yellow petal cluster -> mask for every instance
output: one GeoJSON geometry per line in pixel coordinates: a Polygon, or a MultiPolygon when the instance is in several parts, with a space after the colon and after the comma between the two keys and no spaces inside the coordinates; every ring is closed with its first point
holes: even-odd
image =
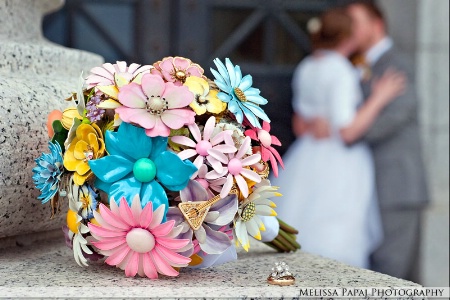
{"type": "Polygon", "coordinates": [[[223,102],[217,97],[218,91],[210,88],[208,82],[204,79],[199,77],[193,76],[189,76],[186,80],[184,84],[194,94],[195,100],[191,102],[190,107],[194,110],[197,115],[201,115],[207,112],[217,114],[222,112],[226,107],[226,103],[223,102]]]}
{"type": "Polygon", "coordinates": [[[68,130],[72,127],[74,118],[76,118],[82,120],[83,118],[79,113],[76,107],[70,107],[66,109],[65,109],[62,114],[61,122],[64,128],[68,130]]]}
{"type": "Polygon", "coordinates": [[[74,183],[81,186],[92,174],[88,162],[91,159],[97,159],[102,157],[105,152],[105,145],[102,132],[96,124],[81,124],[76,131],[76,135],[70,144],[64,155],[64,166],[67,170],[75,172],[73,177],[74,183]]]}

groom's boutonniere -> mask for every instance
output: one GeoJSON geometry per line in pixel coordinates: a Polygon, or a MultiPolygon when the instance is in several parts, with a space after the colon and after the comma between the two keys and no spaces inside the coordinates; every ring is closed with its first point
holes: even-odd
{"type": "Polygon", "coordinates": [[[362,55],[359,54],[355,55],[350,59],[352,63],[359,71],[361,81],[366,82],[370,80],[372,76],[372,72],[370,66],[365,59],[366,58],[362,55]]]}

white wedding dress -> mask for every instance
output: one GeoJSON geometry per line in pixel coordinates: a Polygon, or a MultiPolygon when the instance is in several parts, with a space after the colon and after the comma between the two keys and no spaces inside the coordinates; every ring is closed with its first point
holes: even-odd
{"type": "Polygon", "coordinates": [[[365,268],[369,267],[369,255],[380,242],[382,237],[382,231],[376,199],[374,171],[372,155],[367,145],[363,141],[348,147],[342,140],[337,131],[351,123],[362,100],[362,95],[356,71],[347,59],[336,52],[323,51],[307,58],[299,65],[294,75],[293,86],[294,97],[293,102],[294,110],[305,119],[320,116],[330,121],[332,129],[332,137],[318,141],[308,134],[296,141],[284,156],[285,170],[280,172],[279,178],[272,178],[273,185],[280,186],[280,192],[284,195],[277,202],[277,210],[279,217],[299,230],[298,240],[305,251],[340,261],[355,266],[365,268]]]}

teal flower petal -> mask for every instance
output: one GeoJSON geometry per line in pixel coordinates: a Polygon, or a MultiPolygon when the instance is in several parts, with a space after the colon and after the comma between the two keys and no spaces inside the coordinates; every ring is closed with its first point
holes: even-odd
{"type": "Polygon", "coordinates": [[[251,87],[253,83],[251,75],[247,75],[243,77],[238,87],[244,92],[251,87]]]}
{"type": "Polygon", "coordinates": [[[160,136],[152,138],[152,144],[153,142],[152,150],[150,155],[150,159],[154,161],[156,160],[159,155],[167,150],[167,146],[168,138],[166,137],[161,137],[160,136]]]}
{"type": "Polygon", "coordinates": [[[112,184],[104,182],[97,178],[94,183],[94,185],[96,188],[101,190],[108,194],[109,194],[109,191],[112,184]]]}
{"type": "Polygon", "coordinates": [[[134,162],[129,161],[127,158],[115,155],[111,155],[98,159],[94,160],[90,160],[88,163],[92,171],[98,179],[104,182],[108,183],[112,183],[121,179],[128,175],[133,169],[134,162]]]}
{"type": "Polygon", "coordinates": [[[223,81],[229,86],[231,85],[227,70],[224,64],[217,58],[213,60],[221,76],[223,81]]]}
{"type": "Polygon", "coordinates": [[[260,118],[270,123],[270,120],[263,110],[258,106],[252,103],[248,102],[242,104],[244,106],[248,109],[255,115],[260,118]]]}
{"type": "MultiPolygon", "coordinates": [[[[148,202],[152,202],[153,210],[157,209],[160,205],[165,204],[165,211],[164,215],[166,215],[168,211],[169,207],[168,199],[166,193],[162,187],[159,183],[155,181],[148,182],[143,184],[140,195],[141,205],[143,208],[148,202]]],[[[163,221],[165,222],[165,216],[163,221]]]]}
{"type": "Polygon", "coordinates": [[[235,115],[237,121],[242,124],[243,120],[243,114],[242,109],[238,103],[240,103],[236,101],[231,101],[233,102],[229,102],[228,107],[229,111],[235,115]]]}
{"type": "Polygon", "coordinates": [[[136,179],[133,175],[127,177],[112,184],[109,190],[109,199],[114,198],[115,202],[120,206],[120,201],[123,196],[126,199],[131,208],[131,206],[133,199],[136,195],[140,195],[142,186],[142,183],[136,179]]]}
{"type": "MultiPolygon", "coordinates": [[[[138,127],[132,125],[127,123],[122,123],[118,129],[117,133],[111,133],[117,135],[117,142],[124,144],[120,147],[120,151],[136,160],[143,158],[148,158],[152,150],[152,138],[147,136],[145,133],[145,129],[138,127]]],[[[106,146],[109,153],[108,144],[106,146]]]]}
{"type": "Polygon", "coordinates": [[[217,95],[218,98],[222,101],[226,103],[230,102],[231,99],[232,101],[232,97],[230,95],[223,92],[219,92],[217,95]]]}
{"type": "Polygon", "coordinates": [[[245,116],[254,127],[261,128],[261,126],[258,117],[270,123],[270,120],[265,113],[258,105],[262,105],[267,104],[267,100],[260,95],[260,91],[252,87],[253,81],[250,75],[243,76],[239,66],[234,66],[227,57],[224,65],[217,57],[214,61],[218,71],[211,70],[215,78],[215,82],[222,92],[218,92],[218,98],[227,103],[228,110],[235,115],[237,121],[242,124],[245,116]]]}
{"type": "Polygon", "coordinates": [[[114,155],[123,157],[131,161],[133,160],[133,158],[125,154],[121,149],[122,149],[122,145],[121,145],[116,132],[115,132],[108,130],[105,133],[105,142],[107,151],[109,155],[114,155]]]}
{"type": "Polygon", "coordinates": [[[35,187],[41,191],[41,195],[37,198],[42,201],[42,205],[47,202],[58,192],[60,183],[61,177],[64,171],[63,164],[62,150],[59,144],[50,142],[49,141],[48,146],[51,153],[43,153],[39,158],[35,160],[37,166],[32,169],[33,175],[32,177],[35,187]]]}
{"type": "Polygon", "coordinates": [[[169,187],[175,187],[182,186],[181,189],[185,187],[187,184],[191,175],[197,171],[197,168],[193,164],[193,163],[187,160],[183,161],[175,154],[169,151],[165,151],[159,155],[154,162],[155,162],[157,170],[156,178],[160,182],[169,189],[169,187]]]}
{"type": "Polygon", "coordinates": [[[185,189],[188,184],[190,180],[189,179],[184,182],[178,185],[165,185],[166,188],[172,191],[179,191],[185,189]]]}

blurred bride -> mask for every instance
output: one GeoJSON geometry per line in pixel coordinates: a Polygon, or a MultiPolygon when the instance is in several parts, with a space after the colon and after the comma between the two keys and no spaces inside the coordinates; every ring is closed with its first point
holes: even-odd
{"type": "Polygon", "coordinates": [[[356,50],[352,37],[352,21],[343,9],[333,9],[321,16],[311,37],[312,44],[315,50],[312,55],[304,59],[295,72],[293,80],[293,108],[298,117],[294,123],[301,135],[284,156],[286,170],[273,180],[273,184],[281,186],[284,197],[279,202],[277,210],[280,218],[298,228],[300,232],[298,239],[305,251],[331,258],[355,266],[365,268],[369,267],[369,255],[380,242],[382,237],[375,187],[374,171],[371,153],[367,144],[358,140],[376,119],[381,110],[404,90],[404,75],[389,70],[374,84],[372,95],[363,103],[358,74],[347,58],[356,50]],[[331,131],[328,138],[316,139],[308,130],[308,121],[318,117],[324,118],[330,121],[331,131]]]}

